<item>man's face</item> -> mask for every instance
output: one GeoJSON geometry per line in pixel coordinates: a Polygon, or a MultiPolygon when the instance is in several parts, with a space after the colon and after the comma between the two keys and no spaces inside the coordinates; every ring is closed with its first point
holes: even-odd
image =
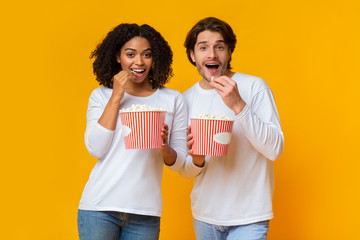
{"type": "Polygon", "coordinates": [[[200,74],[205,80],[209,81],[213,77],[217,77],[225,75],[227,71],[228,62],[231,56],[228,46],[225,44],[224,39],[220,33],[206,30],[200,33],[197,38],[197,41],[194,47],[194,50],[189,53],[198,70],[200,74]]]}

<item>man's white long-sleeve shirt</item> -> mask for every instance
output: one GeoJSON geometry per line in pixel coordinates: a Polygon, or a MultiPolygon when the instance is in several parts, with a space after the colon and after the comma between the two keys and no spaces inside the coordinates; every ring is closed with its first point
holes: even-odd
{"type": "MultiPolygon", "coordinates": [[[[161,183],[164,163],[158,149],[125,149],[124,139],[122,135],[121,119],[118,117],[115,131],[109,130],[101,126],[98,122],[112,93],[112,89],[105,87],[99,87],[92,92],[89,101],[87,115],[87,122],[85,134],[85,144],[90,154],[99,159],[93,169],[83,192],[80,202],[79,209],[87,210],[106,211],[115,211],[154,216],[161,216],[162,206],[161,183]]],[[[186,152],[186,143],[187,115],[185,102],[181,94],[177,91],[166,88],[159,88],[151,96],[145,97],[138,97],[126,94],[120,103],[120,108],[124,108],[131,107],[132,104],[145,104],[152,107],[165,109],[167,111],[165,121],[169,128],[169,144],[177,153],[176,163],[168,168],[177,171],[182,168],[185,160],[186,152]]]]}
{"type": "Polygon", "coordinates": [[[274,187],[273,161],[282,153],[284,139],[273,95],[270,88],[261,78],[239,73],[235,73],[232,78],[237,83],[240,95],[247,105],[237,117],[232,110],[225,105],[216,90],[205,90],[197,83],[183,94],[187,103],[188,113],[189,118],[195,115],[204,113],[231,117],[235,120],[228,155],[224,157],[206,157],[204,168],[200,168],[193,164],[191,156],[187,157],[185,165],[181,172],[182,176],[189,178],[196,176],[194,180],[194,186],[191,196],[193,217],[198,220],[212,224],[227,226],[247,224],[270,219],[273,217],[272,206],[272,199],[274,187]]]}

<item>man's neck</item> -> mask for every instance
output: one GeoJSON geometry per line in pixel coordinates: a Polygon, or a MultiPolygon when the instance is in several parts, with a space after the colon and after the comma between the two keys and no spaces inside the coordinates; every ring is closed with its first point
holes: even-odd
{"type": "Polygon", "coordinates": [[[199,81],[199,84],[202,89],[209,90],[213,89],[210,85],[210,83],[206,80],[203,78],[203,79],[199,81]]]}

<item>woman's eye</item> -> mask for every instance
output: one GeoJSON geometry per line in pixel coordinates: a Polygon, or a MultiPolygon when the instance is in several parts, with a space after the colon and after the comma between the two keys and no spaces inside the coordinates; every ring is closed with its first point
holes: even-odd
{"type": "Polygon", "coordinates": [[[134,57],[134,54],[132,53],[127,53],[126,56],[130,57],[134,57]]]}
{"type": "Polygon", "coordinates": [[[152,57],[152,54],[150,53],[144,53],[144,57],[148,58],[152,57]]]}

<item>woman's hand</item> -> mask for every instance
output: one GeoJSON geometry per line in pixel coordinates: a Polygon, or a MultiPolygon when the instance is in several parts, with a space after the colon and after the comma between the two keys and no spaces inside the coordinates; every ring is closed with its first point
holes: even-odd
{"type": "Polygon", "coordinates": [[[123,70],[118,73],[119,74],[114,75],[113,79],[113,89],[112,98],[115,100],[120,102],[123,99],[125,91],[125,87],[128,80],[132,78],[135,75],[126,71],[123,70]]]}
{"type": "Polygon", "coordinates": [[[163,142],[161,147],[159,151],[163,157],[165,164],[169,166],[173,165],[175,163],[177,156],[177,155],[176,151],[171,148],[168,144],[168,125],[166,124],[164,124],[161,133],[161,137],[163,138],[163,142]]]}
{"type": "Polygon", "coordinates": [[[194,142],[193,137],[193,135],[191,133],[191,125],[189,125],[188,128],[188,135],[186,139],[187,141],[188,154],[192,157],[193,161],[194,164],[199,167],[203,167],[205,162],[205,156],[203,155],[193,155],[193,153],[192,146],[194,142]]]}
{"type": "Polygon", "coordinates": [[[119,115],[120,101],[123,99],[125,91],[125,87],[126,83],[133,75],[125,71],[121,71],[113,77],[113,88],[112,95],[109,100],[106,106],[102,115],[98,121],[99,124],[106,128],[110,130],[115,130],[116,126],[117,119],[119,115]]]}

